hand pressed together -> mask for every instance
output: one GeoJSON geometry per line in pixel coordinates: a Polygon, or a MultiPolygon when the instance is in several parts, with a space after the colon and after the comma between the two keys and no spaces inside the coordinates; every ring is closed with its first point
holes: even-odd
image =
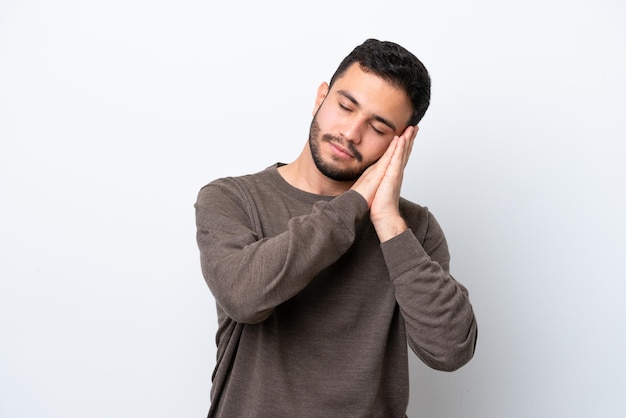
{"type": "Polygon", "coordinates": [[[375,228],[381,242],[388,240],[405,231],[408,227],[399,212],[399,202],[404,170],[409,158],[418,128],[417,126],[408,126],[400,136],[395,136],[385,153],[376,163],[369,167],[353,185],[351,189],[360,193],[366,200],[370,208],[370,218],[375,228]]]}

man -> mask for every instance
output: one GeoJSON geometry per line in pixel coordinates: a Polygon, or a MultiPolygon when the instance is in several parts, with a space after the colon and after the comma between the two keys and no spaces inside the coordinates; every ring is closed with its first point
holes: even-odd
{"type": "Polygon", "coordinates": [[[473,357],[477,327],[467,290],[450,276],[447,240],[429,210],[399,197],[403,175],[418,128],[430,100],[430,77],[421,62],[411,53],[394,43],[371,39],[358,46],[345,58],[328,84],[324,82],[318,87],[309,139],[300,155],[291,164],[276,164],[254,175],[217,179],[201,189],[196,204],[197,235],[203,274],[216,301],[219,325],[217,335],[217,364],[214,372],[209,417],[405,417],[408,403],[408,345],[430,368],[451,371],[463,366],[473,357]]]}

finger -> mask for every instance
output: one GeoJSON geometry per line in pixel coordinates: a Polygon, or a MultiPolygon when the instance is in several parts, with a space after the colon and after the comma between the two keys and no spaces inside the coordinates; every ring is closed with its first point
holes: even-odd
{"type": "Polygon", "coordinates": [[[383,166],[385,170],[389,163],[392,159],[394,155],[397,151],[399,147],[399,137],[395,136],[390,143],[387,149],[379,161],[381,166],[383,166]]]}
{"type": "Polygon", "coordinates": [[[411,126],[406,129],[404,134],[406,139],[405,144],[403,156],[403,169],[408,162],[412,149],[417,131],[417,126],[411,126]]]}
{"type": "Polygon", "coordinates": [[[406,152],[407,140],[405,136],[397,137],[397,144],[390,162],[388,168],[389,173],[401,173],[404,167],[404,163],[405,157],[406,152]]]}
{"type": "Polygon", "coordinates": [[[415,129],[409,141],[408,140],[407,149],[405,155],[405,159],[404,163],[405,167],[410,157],[415,140],[417,129],[415,129]]]}
{"type": "Polygon", "coordinates": [[[410,125],[405,128],[406,129],[402,132],[401,136],[404,136],[408,139],[413,139],[417,133],[418,127],[417,125],[410,125]]]}

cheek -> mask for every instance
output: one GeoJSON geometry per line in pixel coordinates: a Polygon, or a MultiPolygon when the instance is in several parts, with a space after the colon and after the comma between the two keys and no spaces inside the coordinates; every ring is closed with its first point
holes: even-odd
{"type": "Polygon", "coordinates": [[[332,112],[328,111],[325,106],[321,106],[318,110],[315,115],[315,119],[317,120],[319,124],[322,128],[322,130],[328,131],[332,129],[337,126],[338,122],[337,115],[332,112]]]}
{"type": "Polygon", "coordinates": [[[373,144],[368,148],[367,152],[367,156],[364,155],[365,159],[373,162],[379,160],[388,148],[392,140],[386,140],[379,138],[373,138],[370,143],[373,144]]]}

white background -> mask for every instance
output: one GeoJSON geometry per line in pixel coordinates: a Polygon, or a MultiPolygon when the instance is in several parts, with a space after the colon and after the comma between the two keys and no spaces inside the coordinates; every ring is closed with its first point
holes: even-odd
{"type": "Polygon", "coordinates": [[[203,417],[208,410],[216,324],[213,301],[200,274],[193,209],[198,188],[217,177],[255,172],[277,161],[292,162],[305,143],[317,86],[329,78],[341,59],[368,36],[401,43],[419,56],[433,75],[433,102],[422,124],[403,190],[405,196],[432,209],[450,240],[453,275],[468,287],[480,326],[476,357],[457,373],[435,372],[413,360],[409,416],[433,418],[624,417],[626,384],[625,223],[626,6],[619,0],[436,1],[396,1],[238,2],[118,0],[1,0],[0,5],[0,415],[4,418],[203,417]]]}

